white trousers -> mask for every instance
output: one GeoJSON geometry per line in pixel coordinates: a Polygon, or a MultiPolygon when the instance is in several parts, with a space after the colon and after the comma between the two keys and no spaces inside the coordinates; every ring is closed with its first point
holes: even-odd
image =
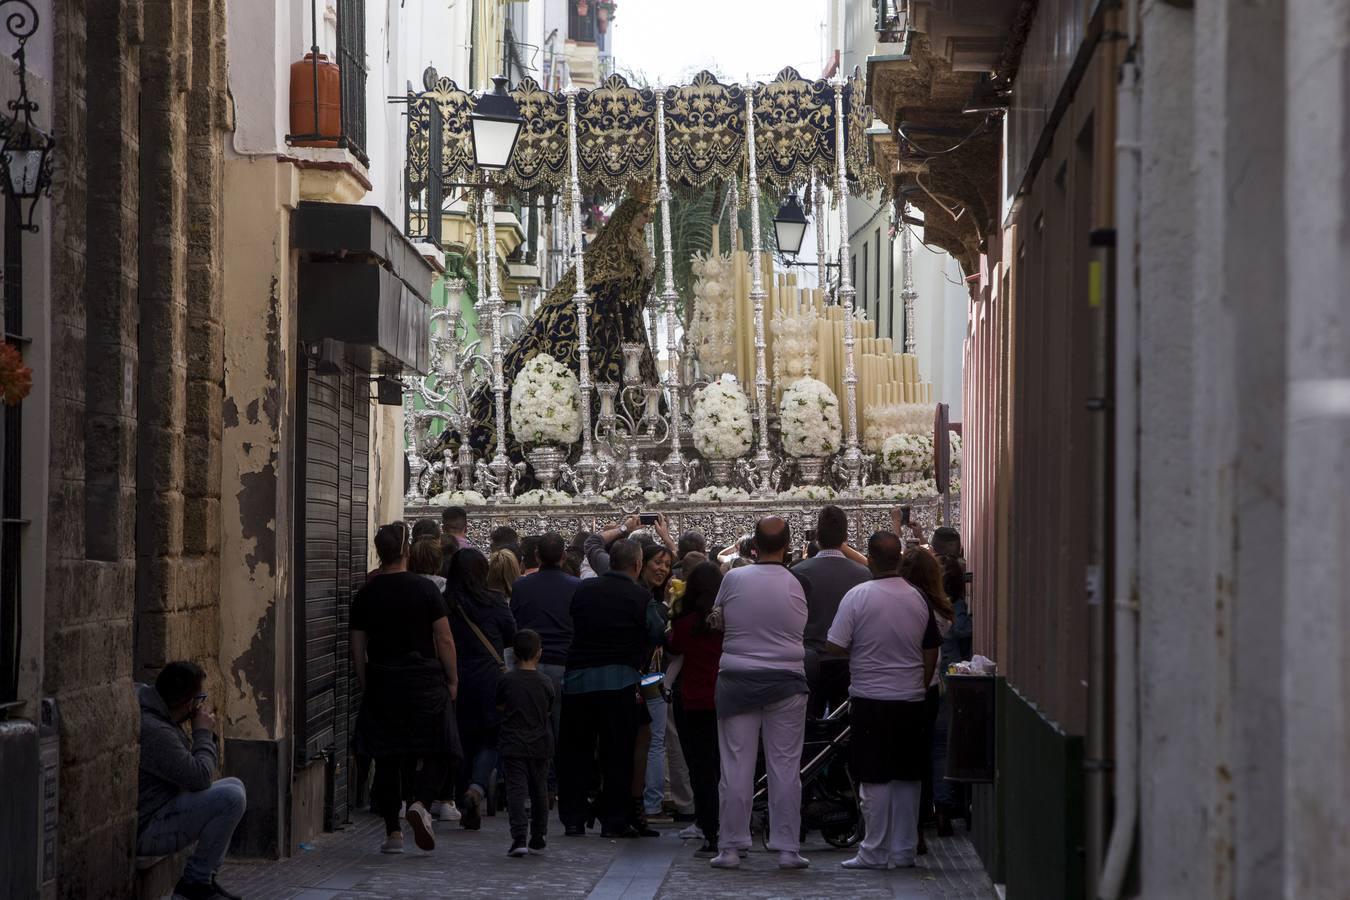
{"type": "Polygon", "coordinates": [[[767,767],[771,849],[794,852],[800,849],[800,809],[801,797],[800,764],[803,743],[807,694],[798,694],[758,710],[717,720],[721,767],[719,847],[725,849],[749,849],[751,845],[750,821],[758,747],[762,736],[767,767]]]}
{"type": "Polygon", "coordinates": [[[893,781],[884,784],[866,783],[860,784],[860,801],[864,818],[866,833],[857,856],[863,862],[869,865],[885,865],[908,866],[914,863],[918,832],[918,818],[921,790],[921,781],[893,781]]]}

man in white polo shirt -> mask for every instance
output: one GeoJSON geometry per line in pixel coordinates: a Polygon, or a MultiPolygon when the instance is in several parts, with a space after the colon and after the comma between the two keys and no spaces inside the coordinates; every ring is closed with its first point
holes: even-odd
{"type": "Polygon", "coordinates": [[[922,775],[930,760],[925,735],[924,696],[935,667],[941,640],[934,618],[922,594],[897,574],[904,546],[894,533],[876,532],[868,542],[868,564],[874,578],[846,592],[827,637],[828,651],[849,657],[851,710],[851,767],[858,782],[867,833],[856,856],[841,863],[849,869],[883,869],[914,866],[922,775]]]}

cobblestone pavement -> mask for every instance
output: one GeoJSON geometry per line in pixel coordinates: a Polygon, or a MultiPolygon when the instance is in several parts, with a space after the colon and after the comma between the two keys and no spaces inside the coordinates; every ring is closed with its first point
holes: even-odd
{"type": "Polygon", "coordinates": [[[959,829],[956,838],[928,837],[930,852],[915,869],[886,872],[842,870],[838,863],[852,854],[812,840],[802,851],[812,862],[809,870],[784,872],[776,868],[776,854],[753,852],[738,871],[718,871],[692,855],[698,844],[677,838],[677,827],[665,826],[661,838],[618,841],[604,840],[594,831],[583,839],[551,834],[546,852],[518,860],[505,857],[509,843],[505,814],[485,818],[482,830],[473,834],[448,823],[437,823],[438,846],[428,854],[414,849],[409,831],[404,855],[381,855],[377,847],[383,835],[380,819],[363,812],[347,830],[318,837],[310,849],[282,862],[229,861],[220,875],[221,883],[252,900],[356,900],[474,896],[495,898],[591,898],[599,900],[712,897],[734,895],[743,900],[791,898],[884,898],[888,900],[926,900],[933,897],[990,900],[996,896],[969,842],[959,829]]]}

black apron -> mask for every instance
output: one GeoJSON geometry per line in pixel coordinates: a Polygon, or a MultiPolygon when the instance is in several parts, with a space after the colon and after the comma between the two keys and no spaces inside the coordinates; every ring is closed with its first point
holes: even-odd
{"type": "Polygon", "coordinates": [[[366,684],[356,728],[356,752],[376,759],[400,755],[423,755],[440,754],[462,759],[462,751],[445,673],[440,662],[413,652],[392,660],[368,664],[366,684]]]}
{"type": "Polygon", "coordinates": [[[850,759],[853,777],[860,783],[884,784],[893,781],[921,781],[930,761],[928,720],[925,701],[880,700],[852,697],[850,705],[850,759]]]}

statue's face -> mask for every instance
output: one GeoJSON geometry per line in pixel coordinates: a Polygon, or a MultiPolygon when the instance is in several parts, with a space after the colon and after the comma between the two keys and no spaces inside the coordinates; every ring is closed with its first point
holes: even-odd
{"type": "Polygon", "coordinates": [[[649,207],[643,207],[636,215],[633,221],[635,231],[640,232],[652,221],[652,213],[649,207]]]}

